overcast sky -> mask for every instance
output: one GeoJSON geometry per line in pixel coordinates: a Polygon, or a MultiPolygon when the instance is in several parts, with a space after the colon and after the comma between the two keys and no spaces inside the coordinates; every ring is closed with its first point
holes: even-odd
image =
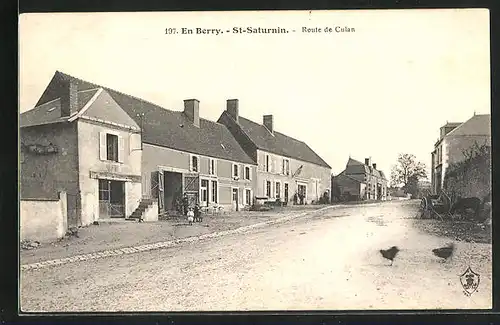
{"type": "Polygon", "coordinates": [[[20,112],[32,109],[56,70],[148,100],[169,109],[182,110],[184,98],[200,99],[200,117],[216,121],[225,107],[227,98],[240,99],[240,115],[261,123],[263,114],[273,114],[276,130],[305,142],[329,163],[335,175],[344,169],[349,156],[362,161],[369,156],[388,177],[399,153],[413,153],[430,168],[430,153],[444,123],[465,121],[476,113],[490,113],[489,14],[487,10],[332,11],[189,13],[26,14],[20,17],[20,112]],[[239,26],[268,28],[281,27],[291,30],[288,34],[165,35],[165,28],[221,28],[225,31],[239,26]],[[356,30],[350,33],[301,33],[302,27],[319,27],[323,29],[328,26],[347,26],[356,30]]]}

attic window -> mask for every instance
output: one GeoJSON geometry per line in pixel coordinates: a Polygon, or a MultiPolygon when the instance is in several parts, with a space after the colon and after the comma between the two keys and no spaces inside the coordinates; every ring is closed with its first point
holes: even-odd
{"type": "Polygon", "coordinates": [[[225,150],[226,149],[224,145],[222,143],[220,144],[223,149],[225,150]]]}
{"type": "Polygon", "coordinates": [[[57,107],[52,107],[48,109],[47,112],[51,112],[55,110],[56,108],[57,107]]]}

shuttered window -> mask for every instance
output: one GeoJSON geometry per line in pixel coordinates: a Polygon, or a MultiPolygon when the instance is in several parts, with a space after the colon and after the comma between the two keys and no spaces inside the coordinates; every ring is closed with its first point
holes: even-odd
{"type": "Polygon", "coordinates": [[[124,140],[121,136],[114,134],[104,132],[100,132],[99,143],[99,154],[100,160],[105,161],[110,161],[124,163],[124,140]]]}

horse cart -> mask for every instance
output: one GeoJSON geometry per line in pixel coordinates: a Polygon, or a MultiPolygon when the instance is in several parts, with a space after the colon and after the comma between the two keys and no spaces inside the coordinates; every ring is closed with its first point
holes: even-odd
{"type": "Polygon", "coordinates": [[[434,218],[439,218],[440,220],[444,220],[444,218],[451,218],[452,216],[450,212],[452,207],[452,202],[449,196],[442,190],[439,195],[430,194],[422,198],[420,206],[420,217],[425,219],[434,218]]]}

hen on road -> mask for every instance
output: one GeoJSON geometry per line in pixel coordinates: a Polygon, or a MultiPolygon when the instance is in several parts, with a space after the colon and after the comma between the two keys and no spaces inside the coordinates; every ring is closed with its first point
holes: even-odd
{"type": "Polygon", "coordinates": [[[391,261],[391,266],[393,263],[394,259],[399,251],[400,251],[398,247],[397,246],[393,246],[390,248],[385,250],[381,249],[380,252],[383,257],[391,261]]]}
{"type": "Polygon", "coordinates": [[[433,249],[432,251],[434,255],[443,259],[446,260],[452,256],[455,249],[455,247],[453,243],[451,243],[447,245],[447,246],[439,248],[433,249]]]}

